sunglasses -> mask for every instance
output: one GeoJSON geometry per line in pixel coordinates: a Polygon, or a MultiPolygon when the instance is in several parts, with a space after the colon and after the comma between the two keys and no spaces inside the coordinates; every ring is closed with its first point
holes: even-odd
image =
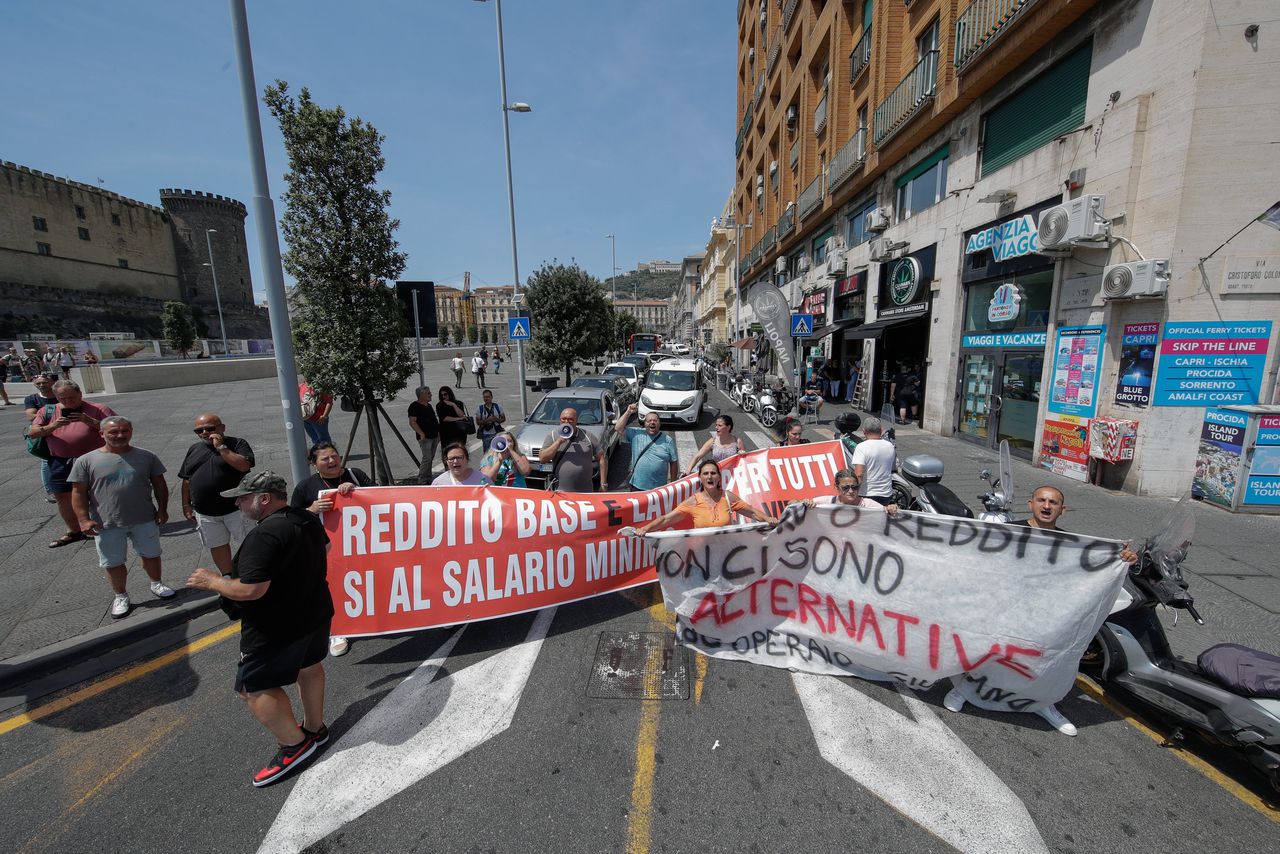
{"type": "Polygon", "coordinates": [[[206,426],[204,427],[197,427],[193,429],[193,433],[199,434],[210,433],[216,433],[219,428],[214,426],[206,426]]]}
{"type": "Polygon", "coordinates": [[[856,483],[843,485],[838,486],[839,491],[844,492],[850,492],[855,491],[859,488],[859,484],[855,482],[856,483]]]}

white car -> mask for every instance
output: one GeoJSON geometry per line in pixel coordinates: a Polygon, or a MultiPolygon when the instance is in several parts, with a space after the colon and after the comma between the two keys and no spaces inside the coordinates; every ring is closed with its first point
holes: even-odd
{"type": "Polygon", "coordinates": [[[691,352],[689,347],[686,344],[672,343],[666,347],[672,354],[679,356],[687,355],[691,352]]]}
{"type": "Polygon", "coordinates": [[[640,373],[636,365],[626,362],[615,362],[605,366],[602,372],[603,376],[613,376],[620,377],[628,382],[631,388],[638,391],[641,378],[640,373]]]}
{"type": "Polygon", "coordinates": [[[650,412],[657,413],[661,421],[673,421],[693,425],[698,421],[706,396],[702,374],[694,360],[675,358],[656,363],[648,373],[640,397],[638,413],[642,420],[650,412]]]}

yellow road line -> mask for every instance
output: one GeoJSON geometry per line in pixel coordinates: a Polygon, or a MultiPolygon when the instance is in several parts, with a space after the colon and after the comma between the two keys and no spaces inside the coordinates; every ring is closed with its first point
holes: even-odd
{"type": "Polygon", "coordinates": [[[708,657],[700,652],[694,651],[695,667],[694,696],[695,705],[700,704],[703,686],[708,667],[708,657]]]}
{"type": "MultiPolygon", "coordinates": [[[[1222,772],[1194,753],[1177,745],[1165,748],[1233,796],[1275,822],[1280,823],[1280,813],[1266,801],[1222,772]]],[[[1157,743],[1164,744],[1165,737],[1140,720],[1125,706],[1106,695],[1101,687],[1090,678],[1081,674],[1076,679],[1077,686],[1122,719],[1157,743]]]]}
{"type": "Polygon", "coordinates": [[[14,716],[0,722],[0,736],[25,725],[57,713],[112,689],[128,683],[207,648],[239,633],[241,625],[237,622],[153,659],[132,666],[120,671],[109,677],[47,703],[14,716]]]}
{"type": "MultiPolygon", "coordinates": [[[[635,751],[635,766],[628,822],[627,854],[646,854],[650,851],[653,796],[653,784],[656,768],[656,748],[658,721],[660,717],[661,699],[642,700],[641,715],[635,751]]],[[[656,647],[649,654],[644,691],[647,696],[655,695],[661,678],[657,663],[659,651],[656,647]]]]}

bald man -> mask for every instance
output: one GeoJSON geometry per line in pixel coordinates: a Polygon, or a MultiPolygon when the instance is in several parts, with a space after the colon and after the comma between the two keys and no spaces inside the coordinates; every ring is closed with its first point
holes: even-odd
{"type": "Polygon", "coordinates": [[[205,412],[194,419],[193,431],[199,439],[189,448],[178,473],[181,484],[182,511],[185,518],[196,523],[201,542],[210,552],[213,562],[224,576],[232,572],[232,543],[244,538],[246,523],[234,500],[221,497],[221,492],[235,488],[255,463],[253,452],[247,440],[226,436],[224,423],[216,413],[205,412]]]}
{"type": "Polygon", "coordinates": [[[1061,490],[1051,486],[1040,486],[1033,492],[1032,496],[1028,501],[1031,517],[1015,524],[1023,526],[1052,530],[1059,530],[1056,523],[1066,509],[1065,497],[1061,490]]]}
{"type": "Polygon", "coordinates": [[[577,492],[593,492],[593,465],[598,467],[600,492],[607,491],[608,472],[603,450],[593,437],[578,427],[578,411],[572,407],[562,410],[559,421],[562,426],[554,434],[556,440],[547,444],[539,450],[539,463],[552,463],[552,470],[547,483],[548,488],[556,491],[577,492]],[[559,434],[566,426],[572,428],[565,437],[559,434]]]}

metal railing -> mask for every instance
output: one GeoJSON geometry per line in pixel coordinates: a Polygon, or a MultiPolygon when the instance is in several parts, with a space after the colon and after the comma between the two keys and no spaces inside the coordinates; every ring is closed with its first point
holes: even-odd
{"type": "Polygon", "coordinates": [[[828,191],[833,190],[851,176],[865,163],[866,153],[867,128],[859,128],[831,160],[828,170],[828,191]]]}
{"type": "Polygon", "coordinates": [[[790,150],[789,161],[790,168],[794,171],[797,168],[799,156],[799,138],[793,142],[790,150]]]}
{"type": "Polygon", "coordinates": [[[797,204],[799,217],[802,219],[819,206],[823,199],[823,176],[820,172],[801,193],[797,204]]]}
{"type": "Polygon", "coordinates": [[[955,25],[955,41],[954,64],[959,70],[998,39],[1012,21],[1024,10],[1035,4],[1036,0],[972,0],[969,6],[958,18],[955,25]]]}
{"type": "Polygon", "coordinates": [[[814,115],[814,134],[821,133],[827,124],[828,108],[828,97],[824,94],[816,107],[814,115]]]}
{"type": "Polygon", "coordinates": [[[854,83],[869,65],[871,56],[871,29],[868,27],[850,55],[850,74],[849,83],[854,83]]]}
{"type": "Polygon", "coordinates": [[[794,206],[788,206],[779,217],[776,227],[776,232],[779,239],[784,237],[791,232],[795,224],[795,210],[794,206]]]}
{"type": "Polygon", "coordinates": [[[758,106],[764,92],[765,82],[765,77],[762,73],[759,77],[756,83],[754,93],[752,104],[753,110],[758,106]]]}
{"type": "Polygon", "coordinates": [[[752,104],[748,104],[735,144],[735,157],[740,153],[750,128],[753,112],[752,104]]]}
{"type": "Polygon", "coordinates": [[[776,227],[772,227],[766,231],[762,239],[761,244],[762,254],[767,253],[772,250],[776,242],[776,227]]]}
{"type": "Polygon", "coordinates": [[[781,50],[781,37],[777,36],[768,53],[768,57],[766,67],[766,77],[771,74],[772,70],[775,66],[781,50]]]}
{"type": "Polygon", "coordinates": [[[798,4],[798,0],[788,0],[784,8],[782,22],[782,29],[785,34],[791,23],[798,4]]]}
{"type": "Polygon", "coordinates": [[[916,65],[885,100],[875,108],[873,123],[874,130],[873,139],[877,146],[904,126],[911,117],[935,94],[936,89],[939,53],[937,49],[925,54],[916,65]]]}

